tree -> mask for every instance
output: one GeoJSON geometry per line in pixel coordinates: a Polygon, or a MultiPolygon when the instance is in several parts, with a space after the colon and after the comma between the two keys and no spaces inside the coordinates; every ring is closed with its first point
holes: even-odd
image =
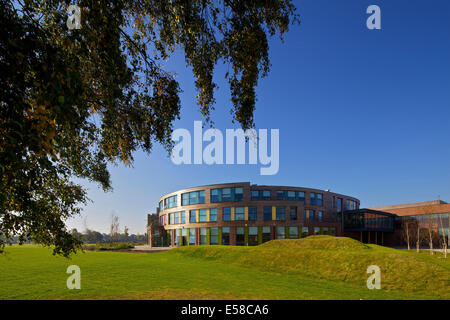
{"type": "Polygon", "coordinates": [[[432,207],[429,207],[424,209],[424,215],[423,217],[425,221],[427,228],[428,241],[429,247],[430,255],[433,255],[434,254],[433,247],[433,231],[434,223],[433,218],[432,207]]]}
{"type": "Polygon", "coordinates": [[[78,232],[79,231],[75,228],[74,228],[70,230],[70,234],[75,238],[77,239],[81,239],[82,238],[82,234],[78,232]]]}
{"type": "Polygon", "coordinates": [[[86,243],[93,243],[102,242],[103,240],[103,236],[101,233],[94,230],[86,229],[85,233],[83,236],[83,241],[86,243]]]}
{"type": "Polygon", "coordinates": [[[408,250],[410,250],[410,237],[411,239],[410,230],[410,225],[411,223],[408,217],[403,217],[402,220],[401,225],[402,223],[402,235],[404,240],[407,244],[408,250]]]}
{"type": "Polygon", "coordinates": [[[439,214],[439,218],[438,220],[439,226],[439,230],[441,230],[442,238],[440,241],[441,243],[441,247],[443,248],[444,258],[447,258],[448,250],[448,245],[450,242],[449,222],[444,223],[444,221],[442,218],[442,214],[439,214]],[[447,227],[447,228],[444,227],[448,226],[447,227]]]}
{"type": "Polygon", "coordinates": [[[128,232],[129,230],[127,226],[125,226],[124,229],[124,233],[123,235],[124,241],[128,241],[127,240],[129,236],[129,232],[128,232]]]}
{"type": "Polygon", "coordinates": [[[112,220],[110,228],[110,242],[116,242],[120,239],[119,226],[119,217],[114,215],[112,215],[112,220]]]}
{"type": "Polygon", "coordinates": [[[68,255],[81,247],[81,242],[67,231],[64,221],[80,212],[80,207],[88,200],[86,190],[72,181],[74,177],[87,179],[97,183],[106,191],[111,190],[110,176],[107,167],[107,162],[132,164],[134,152],[139,149],[149,153],[154,143],[161,143],[169,153],[172,147],[171,137],[173,121],[180,116],[180,87],[173,74],[163,69],[162,63],[178,48],[183,50],[187,65],[192,68],[198,93],[197,99],[201,113],[211,125],[210,112],[214,107],[214,91],[218,87],[213,80],[215,66],[221,61],[229,65],[231,71],[226,74],[230,86],[233,118],[245,129],[254,126],[253,119],[256,98],[255,91],[259,78],[266,76],[270,68],[268,37],[278,34],[282,37],[292,23],[298,23],[298,18],[291,0],[250,0],[159,1],[155,0],[77,1],[81,11],[81,29],[67,30],[67,1],[0,0],[0,26],[3,33],[0,42],[0,169],[0,247],[10,242],[14,236],[19,235],[19,244],[28,238],[43,245],[54,245],[54,254],[68,255]]]}

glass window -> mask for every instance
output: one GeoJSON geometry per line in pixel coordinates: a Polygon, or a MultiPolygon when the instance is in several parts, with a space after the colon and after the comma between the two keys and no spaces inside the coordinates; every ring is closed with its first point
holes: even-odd
{"type": "Polygon", "coordinates": [[[311,205],[313,205],[322,206],[323,204],[322,198],[322,194],[318,193],[315,193],[311,192],[310,195],[310,201],[311,205]]]}
{"type": "Polygon", "coordinates": [[[289,227],[289,238],[292,239],[297,239],[298,237],[298,227],[289,227]]]}
{"type": "Polygon", "coordinates": [[[269,200],[271,199],[271,195],[270,190],[254,190],[250,192],[251,198],[251,200],[269,200]]]}
{"type": "Polygon", "coordinates": [[[191,245],[195,245],[195,230],[194,228],[190,228],[189,231],[189,244],[191,245]]]}
{"type": "Polygon", "coordinates": [[[245,212],[244,207],[236,207],[235,210],[235,219],[236,221],[240,221],[244,220],[245,216],[245,212]]]}
{"type": "Polygon", "coordinates": [[[161,212],[163,209],[163,202],[162,199],[159,203],[159,208],[161,212]]]}
{"type": "Polygon", "coordinates": [[[290,210],[290,220],[297,220],[297,208],[295,207],[291,207],[290,210]]]}
{"type": "Polygon", "coordinates": [[[181,241],[180,245],[185,246],[187,245],[187,229],[182,229],[181,232],[182,241],[181,241]]]}
{"type": "Polygon", "coordinates": [[[235,188],[235,196],[234,200],[237,201],[243,200],[243,188],[235,188]]]}
{"type": "Polygon", "coordinates": [[[336,207],[338,212],[342,212],[342,208],[343,200],[342,198],[337,198],[336,207]]]}
{"type": "Polygon", "coordinates": [[[180,222],[179,221],[179,217],[180,213],[179,212],[175,212],[175,216],[174,221],[175,224],[179,224],[180,222]]]}
{"type": "Polygon", "coordinates": [[[207,243],[207,229],[205,228],[201,228],[199,229],[200,233],[200,245],[206,245],[207,243]]]}
{"type": "Polygon", "coordinates": [[[248,220],[252,221],[256,221],[257,219],[257,207],[248,207],[248,220]]]}
{"type": "Polygon", "coordinates": [[[229,245],[230,243],[230,231],[229,227],[222,227],[222,245],[229,245]]]}
{"type": "Polygon", "coordinates": [[[199,202],[199,196],[197,192],[193,192],[189,193],[189,204],[191,205],[200,203],[199,202]]]}
{"type": "Polygon", "coordinates": [[[203,190],[199,191],[198,190],[198,195],[199,203],[201,204],[205,203],[205,191],[203,190]]]}
{"type": "Polygon", "coordinates": [[[302,237],[307,237],[309,234],[309,228],[304,226],[302,228],[302,237]]]}
{"type": "Polygon", "coordinates": [[[273,220],[272,219],[272,207],[268,206],[264,206],[263,211],[264,220],[267,221],[273,220]]]}
{"type": "Polygon", "coordinates": [[[167,232],[167,244],[168,246],[172,246],[172,241],[171,243],[172,238],[172,234],[171,232],[167,232]]]}
{"type": "Polygon", "coordinates": [[[196,219],[196,211],[194,210],[190,210],[190,218],[189,222],[191,223],[195,223],[197,222],[196,219]]]}
{"type": "Polygon", "coordinates": [[[286,200],[286,192],[284,191],[277,191],[277,200],[286,200]]]}
{"type": "Polygon", "coordinates": [[[170,213],[169,216],[169,225],[173,224],[174,222],[174,213],[170,213]]]}
{"type": "Polygon", "coordinates": [[[319,235],[320,233],[320,227],[314,227],[314,235],[319,235]]]}
{"type": "Polygon", "coordinates": [[[346,209],[349,210],[355,210],[357,209],[357,205],[356,201],[350,200],[347,199],[346,202],[346,209]]]}
{"type": "Polygon", "coordinates": [[[272,236],[271,238],[271,232],[270,228],[272,228],[269,226],[264,226],[262,229],[262,242],[266,242],[271,240],[272,236]]]}
{"type": "Polygon", "coordinates": [[[329,230],[329,235],[336,235],[336,232],[335,227],[330,227],[329,230]]]}
{"type": "Polygon", "coordinates": [[[176,246],[179,246],[182,240],[181,237],[181,231],[180,229],[176,229],[175,231],[175,235],[174,240],[176,246]]]}
{"type": "Polygon", "coordinates": [[[223,188],[221,189],[212,189],[211,192],[211,202],[217,202],[234,201],[238,201],[243,200],[243,188],[223,188]]]}
{"type": "Polygon", "coordinates": [[[224,207],[223,210],[223,221],[231,221],[231,208],[229,207],[224,207]]]}
{"type": "Polygon", "coordinates": [[[182,203],[183,207],[185,205],[202,204],[205,203],[205,191],[203,190],[198,190],[200,191],[196,191],[182,194],[182,203]]]}
{"type": "Polygon", "coordinates": [[[277,200],[299,201],[305,201],[304,192],[298,191],[294,191],[278,190],[277,193],[277,200]]]}
{"type": "Polygon", "coordinates": [[[217,221],[217,208],[211,208],[210,211],[210,221],[214,222],[217,221]]]}
{"type": "Polygon", "coordinates": [[[315,221],[315,214],[314,210],[312,210],[306,209],[304,212],[304,221],[315,221]]]}
{"type": "Polygon", "coordinates": [[[207,220],[207,210],[205,209],[200,209],[199,212],[199,222],[206,222],[207,220]]]}
{"type": "Polygon", "coordinates": [[[180,214],[180,223],[183,224],[185,223],[185,211],[181,211],[180,214]]]}
{"type": "Polygon", "coordinates": [[[212,189],[211,192],[210,201],[213,202],[220,202],[221,200],[221,198],[219,196],[219,189],[212,189]]]}
{"type": "Polygon", "coordinates": [[[276,207],[276,220],[285,220],[285,207],[276,207]]]}
{"type": "Polygon", "coordinates": [[[172,208],[177,206],[177,195],[169,197],[165,199],[164,200],[164,207],[165,209],[172,208]]]}
{"type": "Polygon", "coordinates": [[[288,191],[287,194],[287,200],[292,201],[296,200],[296,195],[295,191],[288,191]]]}
{"type": "Polygon", "coordinates": [[[224,202],[228,201],[232,201],[231,198],[231,188],[226,188],[222,189],[222,201],[224,202]]]}
{"type": "Polygon", "coordinates": [[[318,211],[317,214],[317,221],[322,222],[323,220],[323,211],[318,211]]]}
{"type": "Polygon", "coordinates": [[[285,239],[285,227],[280,226],[278,227],[277,228],[277,239],[285,239]]]}
{"type": "Polygon", "coordinates": [[[182,195],[182,206],[189,205],[189,193],[185,193],[183,194],[182,195]]]}
{"type": "Polygon", "coordinates": [[[248,230],[248,245],[257,245],[258,243],[258,227],[249,227],[248,230]]]}
{"type": "Polygon", "coordinates": [[[213,245],[218,245],[218,228],[216,227],[212,228],[210,228],[210,244],[213,245]]]}
{"type": "Polygon", "coordinates": [[[244,227],[236,227],[236,245],[241,246],[245,245],[245,232],[244,227]]]}

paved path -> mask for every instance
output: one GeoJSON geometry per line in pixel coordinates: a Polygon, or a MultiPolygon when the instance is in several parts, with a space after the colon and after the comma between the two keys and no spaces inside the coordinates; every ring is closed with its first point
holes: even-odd
{"type": "Polygon", "coordinates": [[[172,247],[151,247],[147,245],[143,245],[139,246],[136,246],[128,251],[145,252],[149,252],[147,253],[154,252],[161,252],[166,251],[172,249],[172,247]]]}

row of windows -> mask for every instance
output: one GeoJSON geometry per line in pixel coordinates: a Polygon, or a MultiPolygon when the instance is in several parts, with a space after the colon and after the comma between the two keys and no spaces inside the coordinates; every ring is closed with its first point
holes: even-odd
{"type": "Polygon", "coordinates": [[[243,200],[243,188],[223,188],[221,189],[212,189],[211,191],[210,202],[213,203],[217,202],[238,201],[243,200]]]}
{"type": "Polygon", "coordinates": [[[351,200],[346,200],[346,210],[356,210],[357,208],[357,203],[355,201],[351,200]]]}
{"type": "Polygon", "coordinates": [[[203,190],[199,190],[201,191],[196,191],[182,194],[182,206],[189,205],[197,204],[201,204],[205,203],[205,191],[203,190]]]}
{"type": "Polygon", "coordinates": [[[430,226],[434,227],[439,226],[439,227],[448,228],[449,226],[449,213],[437,213],[433,214],[424,214],[418,215],[400,216],[395,218],[398,222],[407,221],[412,222],[416,221],[421,227],[427,228],[430,226]]]}
{"type": "Polygon", "coordinates": [[[177,196],[176,195],[169,197],[165,199],[164,200],[164,208],[166,209],[176,207],[178,205],[177,200],[177,196]]]}
{"type": "Polygon", "coordinates": [[[250,196],[251,200],[271,200],[271,194],[270,190],[252,190],[250,194],[250,196]]]}
{"type": "MultiPolygon", "coordinates": [[[[222,221],[242,221],[246,220],[251,221],[257,221],[258,213],[257,207],[248,207],[247,216],[246,218],[245,212],[246,207],[224,207],[222,210],[222,221]],[[234,210],[234,220],[232,216],[233,208],[234,210]]],[[[217,208],[208,209],[190,210],[189,213],[189,223],[206,222],[217,222],[217,208]]],[[[282,221],[286,220],[286,207],[279,207],[263,206],[263,221],[271,221],[273,220],[282,221]]],[[[323,211],[317,211],[309,209],[304,209],[304,221],[312,221],[323,222],[323,211]]],[[[186,220],[185,211],[169,213],[168,224],[184,224],[186,220]]],[[[297,220],[297,207],[289,207],[289,220],[297,220]]],[[[163,215],[161,221],[162,226],[166,224],[166,215],[163,215]]]]}
{"type": "Polygon", "coordinates": [[[332,208],[336,208],[338,212],[342,212],[343,204],[343,200],[342,198],[338,198],[334,196],[333,195],[332,202],[332,208]]]}
{"type": "MultiPolygon", "coordinates": [[[[236,245],[255,245],[272,240],[272,232],[271,227],[267,226],[262,227],[236,227],[235,238],[236,245]]],[[[204,245],[208,244],[213,245],[218,245],[219,243],[223,245],[230,245],[230,227],[213,227],[211,228],[198,228],[198,234],[199,244],[204,245]]],[[[278,239],[295,239],[310,235],[309,228],[304,226],[302,227],[291,227],[279,226],[274,229],[274,235],[278,239]]],[[[175,229],[175,235],[174,242],[176,246],[192,245],[196,244],[196,228],[191,228],[189,229],[175,229]]],[[[326,234],[335,235],[336,231],[334,227],[313,227],[313,235],[326,234]]],[[[168,233],[169,243],[171,243],[171,232],[168,233]]]]}
{"type": "Polygon", "coordinates": [[[278,191],[277,192],[277,200],[300,201],[305,201],[305,193],[301,191],[292,191],[280,190],[278,191]]]}
{"type": "MultiPolygon", "coordinates": [[[[243,188],[224,188],[220,189],[211,189],[210,202],[212,203],[234,201],[239,201],[243,200],[243,188]]],[[[205,191],[202,190],[182,194],[181,206],[189,205],[200,204],[205,204],[205,191]]],[[[300,201],[305,202],[305,192],[299,191],[277,190],[277,200],[300,201]]],[[[271,200],[271,190],[252,190],[250,193],[251,200],[271,200]]],[[[175,195],[165,199],[159,203],[160,210],[176,207],[177,205],[177,196],[175,195]]],[[[310,195],[310,205],[323,206],[323,194],[311,192],[310,195]]],[[[342,211],[343,198],[337,198],[333,196],[332,207],[337,208],[338,212],[342,211]]],[[[357,202],[352,200],[346,200],[346,210],[353,210],[357,209],[357,202]]]]}

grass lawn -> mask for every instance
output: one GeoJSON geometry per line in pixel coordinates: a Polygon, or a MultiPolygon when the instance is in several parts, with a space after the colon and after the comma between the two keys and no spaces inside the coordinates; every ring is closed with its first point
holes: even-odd
{"type": "Polygon", "coordinates": [[[89,251],[73,255],[70,259],[52,256],[51,249],[32,245],[7,247],[4,254],[0,256],[0,299],[450,299],[450,259],[443,259],[441,255],[431,255],[362,244],[355,240],[325,236],[314,236],[297,240],[277,240],[255,247],[205,246],[185,247],[158,253],[96,252],[89,251]],[[81,268],[81,290],[68,290],[66,286],[66,268],[73,263],[81,268]],[[366,268],[373,263],[381,268],[381,290],[369,290],[366,286],[366,268]]]}

